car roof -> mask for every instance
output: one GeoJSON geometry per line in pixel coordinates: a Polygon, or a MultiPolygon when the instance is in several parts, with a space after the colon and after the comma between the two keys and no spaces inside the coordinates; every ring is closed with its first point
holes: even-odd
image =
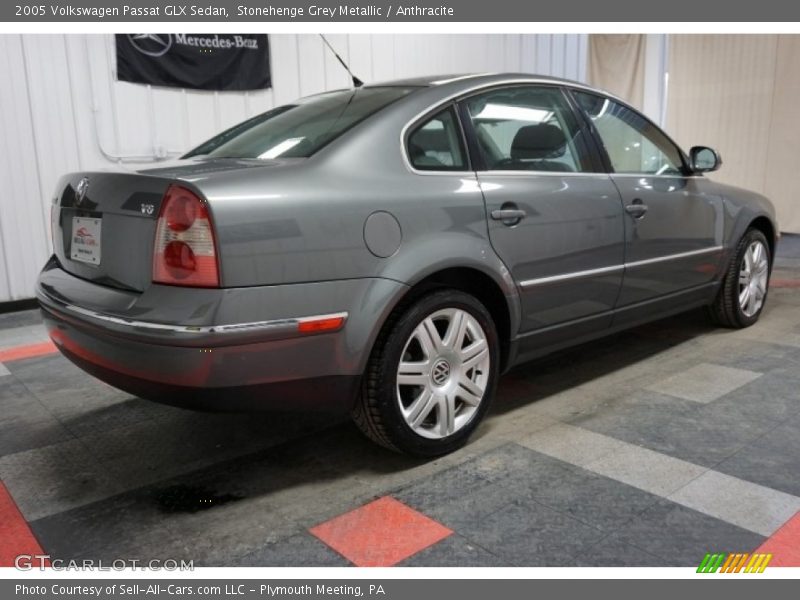
{"type": "Polygon", "coordinates": [[[421,76],[410,78],[391,80],[366,84],[364,88],[387,87],[415,87],[421,90],[428,90],[441,89],[443,96],[449,96],[485,86],[519,83],[547,83],[578,88],[597,93],[626,105],[630,106],[625,100],[605,90],[591,86],[579,81],[545,75],[540,75],[531,73],[499,72],[492,73],[450,74],[421,76]]]}
{"type": "Polygon", "coordinates": [[[489,73],[465,73],[432,75],[368,83],[363,87],[385,87],[389,86],[406,87],[430,87],[451,84],[463,83],[464,87],[471,87],[485,83],[492,83],[499,80],[517,80],[521,79],[542,80],[565,85],[576,85],[582,87],[588,87],[584,83],[563,78],[529,73],[499,72],[491,72],[489,73]]]}

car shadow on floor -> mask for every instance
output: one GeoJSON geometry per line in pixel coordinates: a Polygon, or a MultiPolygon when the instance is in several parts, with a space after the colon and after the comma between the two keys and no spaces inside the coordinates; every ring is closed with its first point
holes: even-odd
{"type": "MultiPolygon", "coordinates": [[[[129,483],[137,479],[146,485],[193,471],[213,469],[220,463],[226,464],[218,477],[238,471],[250,455],[255,465],[267,459],[274,465],[288,459],[287,470],[295,458],[309,460],[316,457],[325,468],[320,473],[308,472],[313,479],[338,471],[363,471],[367,477],[380,477],[416,468],[429,461],[401,456],[374,445],[359,434],[346,415],[311,413],[204,413],[150,403],[136,398],[96,409],[61,420],[70,431],[91,429],[96,431],[81,438],[94,457],[111,468],[113,474],[129,483]],[[131,422],[121,427],[112,425],[127,417],[131,422]]],[[[491,435],[506,414],[524,407],[536,408],[537,403],[639,363],[714,330],[702,312],[693,312],[640,327],[554,354],[515,368],[500,379],[495,401],[486,423],[479,428],[472,440],[491,435]]]]}
{"type": "Polygon", "coordinates": [[[674,348],[691,342],[704,335],[722,331],[711,322],[703,310],[695,310],[597,339],[577,346],[561,350],[513,368],[501,378],[492,414],[498,418],[519,408],[597,381],[649,360],[674,348]]]}

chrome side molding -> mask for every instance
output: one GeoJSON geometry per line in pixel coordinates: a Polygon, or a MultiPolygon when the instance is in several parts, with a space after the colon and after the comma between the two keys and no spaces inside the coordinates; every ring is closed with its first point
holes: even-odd
{"type": "Polygon", "coordinates": [[[720,245],[701,249],[636,261],[628,262],[621,264],[587,270],[579,271],[520,281],[519,285],[524,288],[555,283],[562,281],[590,277],[598,275],[608,274],[626,270],[632,268],[695,256],[722,251],[724,247],[720,245]]]}

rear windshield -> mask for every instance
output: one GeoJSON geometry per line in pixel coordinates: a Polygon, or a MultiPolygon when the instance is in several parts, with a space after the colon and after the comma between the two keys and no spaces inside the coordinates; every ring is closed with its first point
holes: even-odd
{"type": "Polygon", "coordinates": [[[300,100],[294,104],[281,106],[244,122],[216,136],[187,153],[183,158],[206,156],[221,158],[238,158],[271,159],[282,157],[308,157],[367,117],[412,92],[416,88],[408,87],[371,87],[325,93],[300,100]]]}

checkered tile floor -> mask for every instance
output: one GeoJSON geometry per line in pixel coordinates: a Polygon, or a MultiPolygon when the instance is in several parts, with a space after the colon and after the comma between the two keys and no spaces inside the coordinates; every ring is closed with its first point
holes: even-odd
{"type": "Polygon", "coordinates": [[[435,461],[412,460],[374,448],[346,421],[332,422],[326,415],[216,415],[191,412],[141,401],[90,378],[53,351],[34,311],[0,315],[0,565],[10,564],[16,554],[43,551],[54,558],[193,559],[197,565],[302,566],[380,565],[429,566],[697,566],[706,552],[773,552],[772,565],[800,565],[800,288],[800,242],[790,237],[778,259],[767,309],[759,325],[739,332],[714,329],[696,312],[640,328],[518,368],[503,379],[492,413],[468,447],[435,461]]]}

